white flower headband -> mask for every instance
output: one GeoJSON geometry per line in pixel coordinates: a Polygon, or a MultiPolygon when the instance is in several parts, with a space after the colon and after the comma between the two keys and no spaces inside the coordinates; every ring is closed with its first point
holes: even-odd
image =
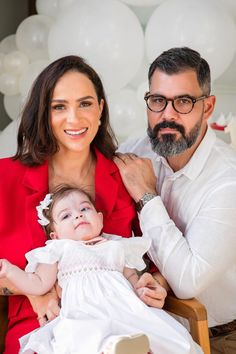
{"type": "Polygon", "coordinates": [[[51,204],[52,200],[52,193],[51,195],[50,193],[46,195],[43,201],[41,201],[39,205],[36,207],[37,213],[39,219],[38,220],[39,224],[43,226],[47,226],[50,222],[44,215],[42,210],[49,209],[48,206],[51,204]]]}

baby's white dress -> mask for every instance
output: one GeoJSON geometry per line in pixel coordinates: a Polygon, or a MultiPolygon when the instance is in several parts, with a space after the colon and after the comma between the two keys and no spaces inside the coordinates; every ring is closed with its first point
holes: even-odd
{"type": "Polygon", "coordinates": [[[58,317],[44,326],[26,335],[20,339],[22,353],[30,349],[39,354],[101,354],[112,336],[130,335],[144,332],[149,338],[151,349],[154,354],[173,354],[202,353],[199,346],[194,343],[186,329],[164,311],[159,309],[149,307],[142,302],[135,293],[130,283],[122,274],[124,266],[141,270],[145,268],[145,264],[142,259],[143,254],[147,252],[150,245],[149,241],[140,237],[125,238],[104,234],[108,241],[91,245],[87,245],[82,242],[67,239],[47,241],[45,247],[35,249],[27,253],[26,257],[29,262],[25,270],[33,273],[39,263],[47,263],[52,264],[58,261],[58,282],[62,289],[61,310],[58,317]]]}

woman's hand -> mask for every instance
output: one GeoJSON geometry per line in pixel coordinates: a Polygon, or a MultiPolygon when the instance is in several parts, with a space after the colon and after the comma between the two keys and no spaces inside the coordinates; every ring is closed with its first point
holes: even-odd
{"type": "Polygon", "coordinates": [[[34,311],[37,315],[40,326],[41,326],[45,325],[47,321],[51,321],[52,320],[58,316],[60,311],[59,302],[59,298],[55,289],[56,288],[52,288],[52,290],[46,294],[42,296],[35,296],[27,295],[28,298],[31,304],[34,311]]]}
{"type": "Polygon", "coordinates": [[[162,308],[164,305],[165,299],[167,295],[167,291],[158,283],[150,273],[144,273],[139,279],[135,286],[136,291],[140,299],[145,303],[150,306],[158,308],[162,308]]]}

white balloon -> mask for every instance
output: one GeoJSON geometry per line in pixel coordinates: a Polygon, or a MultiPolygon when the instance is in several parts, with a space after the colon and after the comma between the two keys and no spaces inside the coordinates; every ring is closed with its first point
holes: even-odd
{"type": "Polygon", "coordinates": [[[156,9],[157,5],[153,6],[149,6],[145,7],[137,6],[131,6],[131,8],[134,12],[143,26],[147,26],[146,25],[148,21],[155,9],[156,9]]]}
{"type": "Polygon", "coordinates": [[[18,49],[26,54],[31,60],[46,59],[48,58],[47,42],[48,38],[48,34],[51,26],[53,22],[52,18],[47,16],[41,15],[34,15],[27,18],[18,26],[16,34],[16,41],[18,49]]]}
{"type": "Polygon", "coordinates": [[[3,102],[5,110],[9,117],[13,120],[19,118],[22,107],[22,98],[20,94],[16,95],[10,96],[7,95],[4,95],[3,102]]]}
{"type": "MultiPolygon", "coordinates": [[[[226,87],[231,87],[236,88],[236,52],[235,55],[232,61],[229,66],[226,70],[220,77],[215,80],[214,84],[216,85],[220,85],[226,87]]],[[[234,100],[234,104],[235,106],[235,102],[234,100]]]]}
{"type": "Polygon", "coordinates": [[[145,55],[138,71],[133,79],[129,82],[129,86],[133,87],[133,88],[137,89],[137,87],[147,79],[148,75],[149,66],[150,66],[146,57],[145,55]]]}
{"type": "Polygon", "coordinates": [[[8,53],[17,50],[16,43],[16,36],[15,34],[5,37],[0,43],[0,52],[7,54],[8,53]]]}
{"type": "Polygon", "coordinates": [[[5,68],[4,70],[4,60],[5,56],[1,51],[0,54],[0,75],[3,71],[4,73],[5,68]]]}
{"type": "Polygon", "coordinates": [[[160,4],[162,2],[166,0],[120,0],[123,2],[129,5],[138,6],[148,6],[160,4]]]}
{"type": "Polygon", "coordinates": [[[13,74],[18,75],[22,73],[27,67],[29,63],[29,60],[27,56],[23,53],[19,51],[14,51],[5,55],[4,62],[4,67],[5,71],[13,74]]]}
{"type": "Polygon", "coordinates": [[[78,0],[58,0],[58,6],[60,11],[63,10],[67,9],[68,8],[78,0]]]}
{"type": "Polygon", "coordinates": [[[0,158],[8,157],[13,155],[16,151],[17,147],[17,133],[19,124],[19,120],[13,120],[0,134],[0,158]]]}
{"type": "Polygon", "coordinates": [[[36,9],[38,14],[47,15],[47,16],[56,17],[58,13],[59,9],[59,7],[58,0],[36,0],[36,9]]]}
{"type": "Polygon", "coordinates": [[[109,92],[114,92],[125,86],[135,75],[141,63],[144,52],[144,38],[142,28],[135,14],[125,5],[115,0],[78,0],[72,6],[64,11],[57,19],[50,32],[48,42],[49,58],[55,59],[65,55],[74,54],[80,55],[89,61],[89,62],[101,76],[104,83],[105,89],[109,92]]]}
{"type": "Polygon", "coordinates": [[[120,142],[128,138],[133,138],[138,137],[144,134],[146,130],[146,118],[145,109],[141,107],[137,99],[136,94],[134,90],[125,88],[115,93],[108,96],[108,100],[110,113],[111,125],[120,142]]]}
{"type": "MultiPolygon", "coordinates": [[[[221,0],[222,4],[222,6],[226,9],[224,10],[228,11],[231,16],[233,16],[233,17],[236,22],[236,1],[234,0],[221,0]]],[[[219,2],[219,0],[214,0],[215,2],[219,2]]]]}
{"type": "Polygon", "coordinates": [[[140,105],[146,109],[146,104],[144,99],[145,93],[149,91],[149,85],[148,81],[145,81],[143,82],[139,85],[136,93],[137,97],[137,99],[140,105]]]}
{"type": "Polygon", "coordinates": [[[5,72],[0,75],[0,92],[1,92],[6,95],[15,95],[19,93],[19,77],[11,73],[7,73],[5,72]]]}
{"type": "Polygon", "coordinates": [[[203,57],[209,62],[211,69],[213,79],[217,78],[226,70],[233,58],[236,47],[236,28],[232,18],[229,15],[222,7],[213,1],[197,0],[183,0],[173,1],[169,0],[160,5],[154,12],[149,21],[146,28],[145,39],[148,58],[151,62],[163,51],[175,46],[188,46],[200,52],[203,57]]]}
{"type": "Polygon", "coordinates": [[[49,63],[49,61],[47,60],[37,60],[37,61],[30,63],[26,70],[24,72],[20,77],[19,82],[19,90],[23,98],[24,101],[28,95],[30,90],[33,83],[36,78],[41,72],[49,63]]]}

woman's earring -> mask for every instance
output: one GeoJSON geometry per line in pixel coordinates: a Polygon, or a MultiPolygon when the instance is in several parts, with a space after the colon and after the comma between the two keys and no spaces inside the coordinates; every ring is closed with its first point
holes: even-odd
{"type": "Polygon", "coordinates": [[[98,124],[100,127],[101,123],[101,119],[100,117],[98,124]]]}

